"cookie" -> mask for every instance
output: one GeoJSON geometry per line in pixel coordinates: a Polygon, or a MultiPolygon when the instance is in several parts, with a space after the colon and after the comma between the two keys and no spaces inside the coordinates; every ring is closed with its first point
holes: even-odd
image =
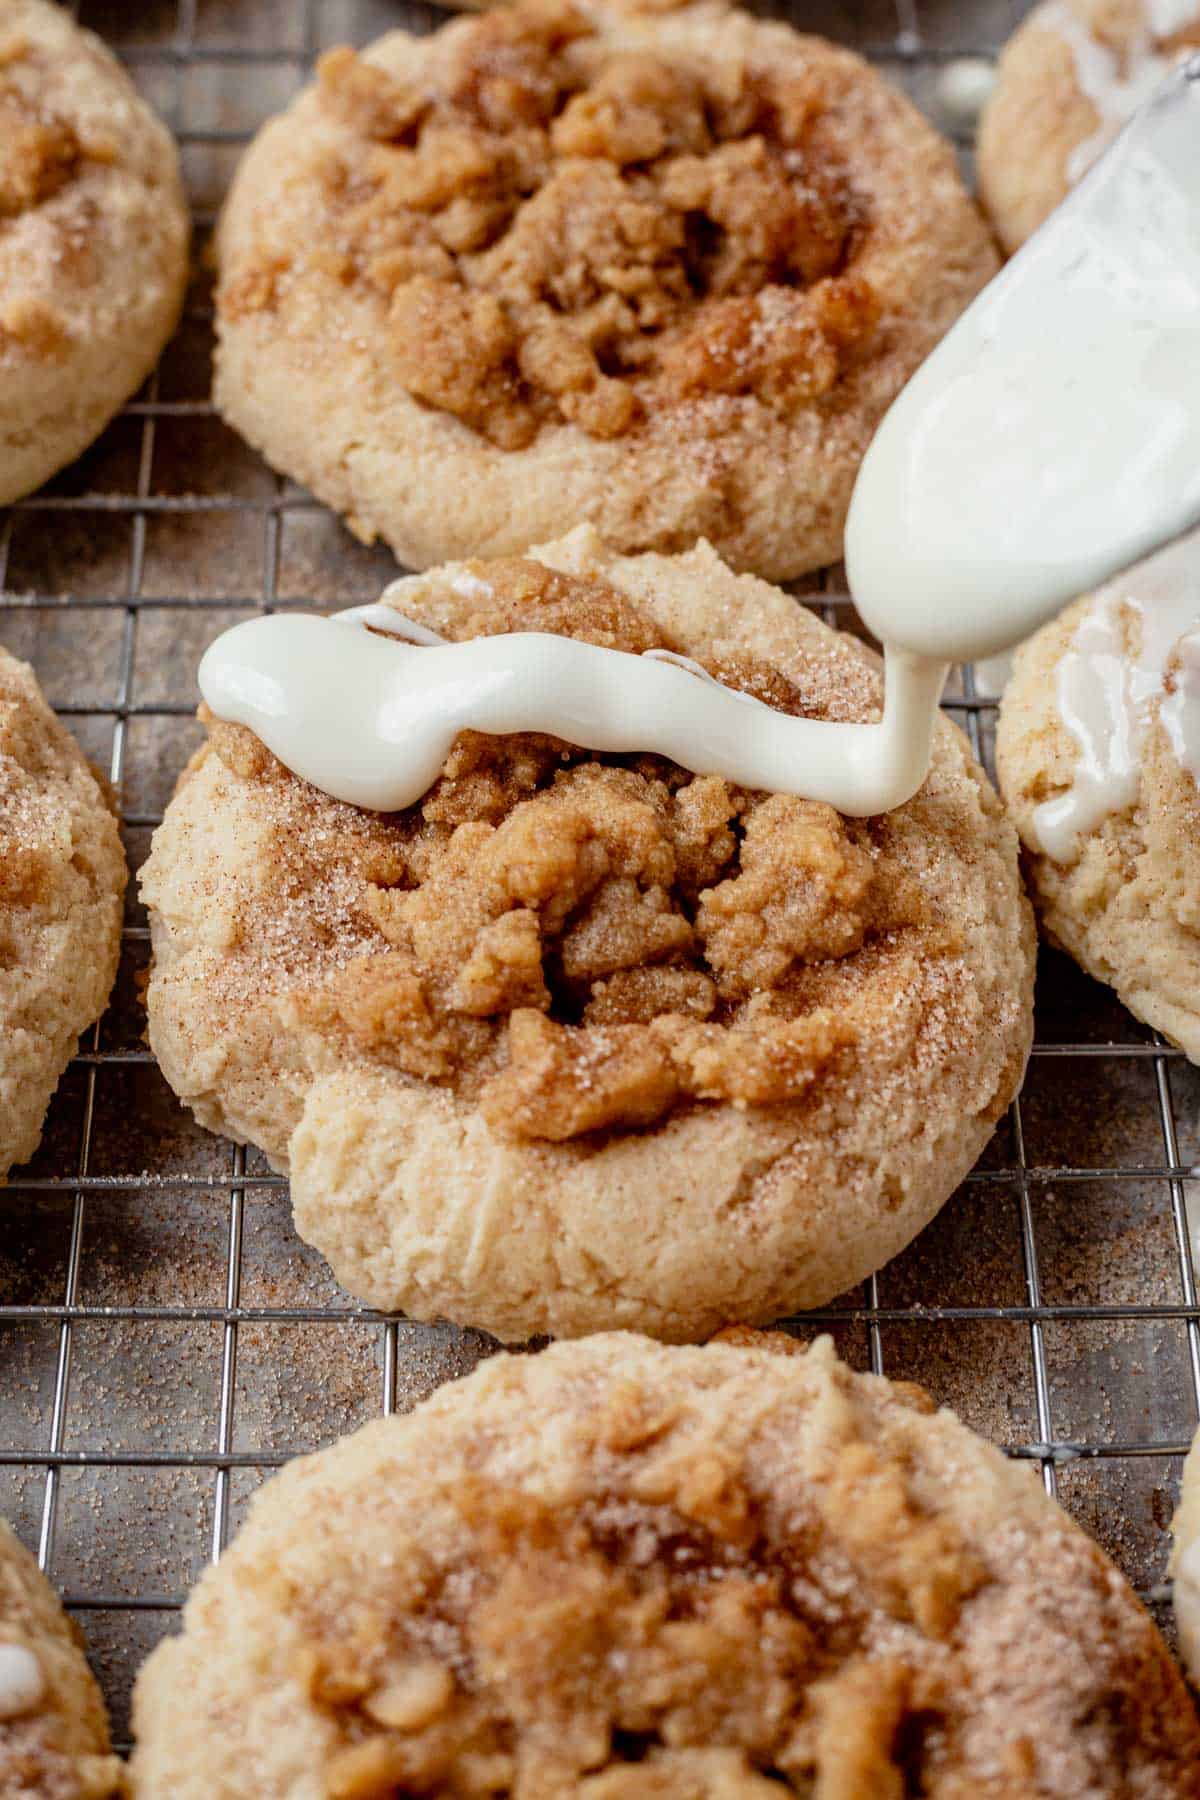
{"type": "Polygon", "coordinates": [[[458,557],[515,553],[586,520],[619,550],[684,550],[704,534],[732,565],[783,580],[836,559],[855,471],[876,424],[905,381],[996,267],[989,236],[960,181],[953,152],[902,96],[852,53],[710,1],[658,16],[532,0],[416,38],[394,31],[358,56],[341,49],[323,58],[317,84],[259,135],[240,167],[220,225],[216,405],[271,462],[337,509],[364,540],[383,537],[410,568],[458,557]]]}
{"type": "Polygon", "coordinates": [[[1092,975],[1112,986],[1129,1010],[1200,1061],[1200,610],[1200,534],[1195,534],[1122,576],[1096,595],[1080,599],[1018,652],[999,718],[996,757],[1001,790],[1025,846],[1027,872],[1046,935],[1092,975]]]}
{"type": "Polygon", "coordinates": [[[736,1342],[673,1350],[619,1333],[489,1362],[403,1417],[389,1417],[286,1469],[257,1494],[240,1537],[187,1603],[183,1634],[155,1649],[137,1681],[132,1777],[135,1800],[317,1796],[371,1800],[398,1793],[766,1800],[779,1793],[871,1797],[1190,1797],[1200,1790],[1200,1725],[1159,1634],[1109,1561],[1044,1493],[1031,1468],[1010,1462],[911,1385],[849,1371],[823,1338],[801,1355],[778,1354],[772,1338],[744,1332],[736,1342]]]}
{"type": "Polygon", "coordinates": [[[0,16],[0,412],[0,505],[26,494],[84,451],[150,373],[178,320],[187,276],[189,223],[173,140],[100,40],[45,0],[9,0],[0,16]]]}
{"type": "Polygon", "coordinates": [[[111,804],[75,742],[47,705],[31,669],[0,648],[0,1182],[12,1165],[29,1160],[37,1146],[47,1106],[81,1032],[97,1018],[105,1006],[117,969],[126,865],[111,804]]]}
{"type": "Polygon", "coordinates": [[[1172,1524],[1174,1543],[1171,1562],[1174,1608],[1180,1653],[1194,1683],[1200,1687],[1200,1435],[1199,1433],[1184,1464],[1179,1507],[1172,1524]]]}
{"type": "Polygon", "coordinates": [[[1000,60],[998,80],[981,122],[977,163],[979,195],[1004,248],[1011,253],[1024,242],[1108,146],[1135,111],[1154,92],[1180,55],[1200,46],[1200,3],[1196,0],[1042,0],[1007,44],[1000,60]]]}
{"type": "Polygon", "coordinates": [[[121,1762],[111,1753],[105,1705],[87,1664],[80,1639],[34,1560],[0,1519],[0,1791],[7,1800],[103,1800],[123,1792],[121,1762]]]}
{"type": "MultiPolygon", "coordinates": [[[[926,1223],[974,1162],[1020,1082],[1029,1044],[1034,931],[1017,872],[1015,835],[960,733],[943,720],[926,788],[891,816],[857,823],[815,803],[739,790],[654,757],[603,758],[544,737],[461,734],[435,787],[409,811],[382,817],[333,801],[290,774],[243,728],[218,724],[184,776],[141,874],[155,948],[148,997],[150,1040],[168,1081],[207,1127],[256,1144],[290,1176],[297,1224],[352,1292],[376,1305],[478,1325],[509,1340],[626,1324],[672,1339],[703,1336],[731,1317],[758,1322],[835,1296],[894,1254],[926,1223]]],[[[707,545],[675,558],[615,556],[585,526],[530,558],[471,562],[395,583],[390,602],[450,639],[532,627],[634,652],[665,645],[774,706],[843,719],[871,715],[882,693],[877,660],[762,581],[733,575],[707,545]]]]}

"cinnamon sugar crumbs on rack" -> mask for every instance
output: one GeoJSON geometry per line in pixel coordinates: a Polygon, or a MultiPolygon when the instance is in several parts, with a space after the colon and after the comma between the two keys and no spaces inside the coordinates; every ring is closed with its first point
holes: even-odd
{"type": "MultiPolygon", "coordinates": [[[[554,419],[572,421],[593,437],[614,438],[631,431],[644,412],[705,393],[752,394],[783,415],[834,394],[842,374],[872,346],[879,316],[878,299],[853,266],[869,209],[848,178],[824,121],[839,104],[844,74],[684,69],[646,51],[604,49],[595,25],[567,0],[523,0],[462,27],[434,81],[409,86],[346,49],[330,51],[319,64],[319,101],[337,139],[313,157],[329,211],[329,231],[313,252],[346,283],[362,283],[390,302],[385,357],[390,375],[423,404],[450,413],[504,449],[522,448],[554,419]]],[[[288,275],[278,260],[242,271],[219,298],[229,319],[276,305],[288,275]]]]}
{"type": "MultiPolygon", "coordinates": [[[[280,794],[281,891],[267,924],[241,934],[264,955],[264,979],[295,979],[298,1012],[365,1058],[475,1099],[496,1134],[561,1142],[601,1129],[647,1127],[678,1106],[717,1100],[748,1107],[794,1101],[869,1040],[876,1056],[904,1054],[918,1030],[914,957],[950,957],[962,947],[889,842],[895,823],[846,821],[823,804],[751,793],[647,755],[605,760],[546,736],[461,734],[438,781],[419,805],[385,819],[322,800],[297,831],[291,807],[302,787],[246,730],[213,722],[211,744],[236,775],[280,794]]],[[[631,652],[668,647],[630,601],[600,580],[565,575],[520,558],[471,565],[465,618],[460,583],[441,617],[435,581],[423,607],[429,623],[458,637],[529,627],[562,632],[631,652]]],[[[794,712],[802,697],[775,669],[728,656],[712,666],[724,681],[794,712]]]]}

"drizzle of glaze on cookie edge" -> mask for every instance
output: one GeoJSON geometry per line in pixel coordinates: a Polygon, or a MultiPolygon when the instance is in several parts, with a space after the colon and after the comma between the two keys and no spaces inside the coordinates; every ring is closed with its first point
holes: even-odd
{"type": "Polygon", "coordinates": [[[1121,56],[1095,35],[1067,0],[1050,0],[1036,21],[1061,39],[1072,53],[1078,87],[1100,116],[1098,131],[1075,146],[1067,158],[1066,177],[1073,184],[1085,174],[1186,53],[1164,53],[1159,47],[1189,26],[1200,22],[1200,4],[1195,0],[1143,0],[1146,27],[1123,64],[1121,56]]]}
{"type": "Polygon", "coordinates": [[[1062,863],[1072,858],[1081,837],[1095,830],[1104,818],[1135,804],[1139,790],[1142,753],[1148,731],[1157,717],[1182,768],[1200,782],[1200,533],[1169,547],[1095,596],[1055,671],[1058,715],[1079,748],[1072,785],[1062,794],[1037,806],[1032,825],[1043,852],[1062,863]],[[1137,650],[1128,647],[1129,626],[1136,634],[1137,650]]]}
{"type": "Polygon", "coordinates": [[[12,1643],[0,1643],[0,1721],[11,1719],[31,1711],[43,1697],[45,1686],[43,1672],[36,1656],[25,1646],[12,1643]]]}

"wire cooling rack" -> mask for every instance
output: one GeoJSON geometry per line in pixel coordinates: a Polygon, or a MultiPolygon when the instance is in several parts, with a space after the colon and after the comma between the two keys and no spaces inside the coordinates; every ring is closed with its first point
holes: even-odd
{"type": "MultiPolygon", "coordinates": [[[[146,923],[132,896],[116,996],[63,1079],[35,1163],[14,1173],[0,1213],[0,1503],[83,1622],[122,1737],[131,1677],[208,1558],[219,1554],[254,1488],[269,1470],[380,1412],[406,1407],[493,1348],[482,1336],[358,1310],[291,1231],[285,1186],[256,1155],[204,1133],[172,1098],[143,1043],[139,989],[148,954],[146,923]]],[[[862,1288],[792,1328],[830,1330],[848,1361],[921,1382],[1014,1456],[1038,1463],[1045,1484],[1113,1554],[1164,1623],[1166,1529],[1200,1400],[1200,1317],[1189,1233],[1189,1199],[1200,1200],[1200,1076],[1063,959],[1043,951],[1036,1048],[1025,1090],[971,1178],[917,1244],[862,1288]]],[[[365,41],[391,23],[426,29],[443,17],[431,8],[368,0],[107,0],[80,11],[118,50],[177,132],[196,213],[197,269],[184,322],[154,379],[83,461],[6,515],[0,534],[0,641],[35,663],[50,697],[119,788],[131,868],[139,867],[176,775],[196,742],[194,668],[216,631],[258,609],[367,601],[396,571],[388,553],[358,546],[324,508],[271,472],[215,418],[209,403],[211,315],[204,251],[215,211],[246,137],[296,90],[323,46],[365,41]]],[[[936,116],[939,71],[960,54],[991,56],[1026,8],[1015,0],[795,0],[795,22],[864,49],[936,116]]],[[[948,702],[987,758],[996,699],[965,669],[948,702]]],[[[808,596],[833,621],[847,622],[841,573],[827,571],[808,596]]]]}

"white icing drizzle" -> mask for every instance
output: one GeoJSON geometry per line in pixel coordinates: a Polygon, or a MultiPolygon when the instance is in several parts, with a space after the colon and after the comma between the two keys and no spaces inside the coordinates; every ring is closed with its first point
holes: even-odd
{"type": "Polygon", "coordinates": [[[1180,638],[1176,646],[1173,660],[1171,689],[1160,704],[1159,717],[1177,759],[1196,781],[1200,783],[1200,631],[1194,630],[1180,638]]]}
{"type": "Polygon", "coordinates": [[[1198,0],[1143,0],[1145,28],[1124,59],[1095,35],[1067,0],[1051,0],[1038,19],[1068,45],[1073,55],[1078,86],[1097,111],[1101,122],[1096,132],[1074,148],[1068,159],[1066,173],[1072,184],[1080,179],[1161,83],[1179,58],[1158,48],[1200,17],[1198,0]]]}
{"type": "Polygon", "coordinates": [[[976,124],[995,86],[996,75],[994,64],[981,57],[960,57],[946,64],[937,80],[935,94],[937,109],[950,128],[969,129],[976,124]]]}
{"type": "Polygon", "coordinates": [[[845,554],[849,583],[863,618],[879,638],[921,654],[968,662],[992,655],[1027,636],[1060,607],[1200,521],[1200,56],[1175,73],[1092,172],[982,293],[917,372],[882,423],[863,461],[847,521],[845,554]]]}
{"type": "Polygon", "coordinates": [[[334,620],[344,623],[356,624],[385,633],[414,645],[429,646],[446,642],[440,634],[410,619],[396,609],[382,601],[345,609],[333,615],[334,620]]]}
{"type": "Polygon", "coordinates": [[[869,816],[909,799],[924,780],[945,665],[890,653],[884,714],[876,724],[842,724],[785,715],[713,680],[700,666],[652,654],[632,655],[548,633],[523,632],[422,646],[404,640],[409,624],[388,608],[387,637],[365,629],[347,634],[332,653],[329,620],[284,612],[245,621],[218,637],[200,662],[200,690],[215,715],[249,726],[291,770],[348,804],[391,812],[415,803],[435,781],[459,732],[468,728],[495,734],[540,730],[592,751],[659,753],[697,774],[717,773],[742,786],[821,799],[850,816],[869,816]]]}
{"type": "Polygon", "coordinates": [[[1144,11],[1155,39],[1160,42],[1168,41],[1177,34],[1195,24],[1200,17],[1200,7],[1195,0],[1142,0],[1144,11]]]}
{"type": "Polygon", "coordinates": [[[1106,816],[1132,806],[1138,797],[1143,745],[1156,715],[1180,764],[1195,779],[1200,779],[1200,543],[1198,533],[1165,550],[1099,594],[1079,624],[1055,672],[1058,714],[1078,746],[1079,756],[1069,790],[1036,808],[1032,825],[1043,852],[1060,862],[1070,859],[1081,836],[1093,832],[1106,816]],[[1137,648],[1128,648],[1131,634],[1137,648]]]}
{"type": "Polygon", "coordinates": [[[45,1681],[39,1661],[32,1651],[22,1645],[0,1642],[0,1721],[18,1717],[32,1710],[42,1698],[45,1690],[45,1681]]]}
{"type": "Polygon", "coordinates": [[[980,659],[974,664],[975,688],[977,694],[995,698],[1002,695],[1013,673],[1013,652],[1003,651],[994,655],[980,659]]]}
{"type": "MultiPolygon", "coordinates": [[[[406,580],[387,590],[392,605],[352,609],[335,647],[329,620],[283,613],[238,624],[208,648],[199,681],[213,713],[249,725],[289,768],[339,799],[389,812],[416,802],[437,777],[458,731],[549,733],[594,752],[658,752],[697,774],[714,773],[740,785],[823,800],[847,815],[871,815],[903,804],[925,779],[946,665],[990,655],[1020,641],[1067,601],[1200,520],[1200,56],[1172,76],[1100,164],[960,320],[895,403],[864,459],[846,527],[846,563],[860,613],[885,646],[886,702],[878,723],[851,724],[785,716],[662,656],[633,656],[547,633],[519,632],[449,644],[401,617],[406,580]]],[[[1190,745],[1197,660],[1189,645],[1167,728],[1190,745]]],[[[447,577],[468,599],[491,591],[480,575],[461,567],[447,577]]]]}
{"type": "MultiPolygon", "coordinates": [[[[470,571],[460,569],[452,576],[450,584],[453,591],[463,597],[472,598],[483,598],[490,597],[492,590],[487,582],[470,571]]],[[[401,587],[403,583],[398,583],[394,586],[401,587]]]]}
{"type": "Polygon", "coordinates": [[[660,648],[653,648],[642,653],[643,657],[660,661],[685,670],[694,676],[716,687],[747,704],[761,707],[765,704],[753,696],[728,687],[720,682],[699,662],[683,654],[660,648]]]}

